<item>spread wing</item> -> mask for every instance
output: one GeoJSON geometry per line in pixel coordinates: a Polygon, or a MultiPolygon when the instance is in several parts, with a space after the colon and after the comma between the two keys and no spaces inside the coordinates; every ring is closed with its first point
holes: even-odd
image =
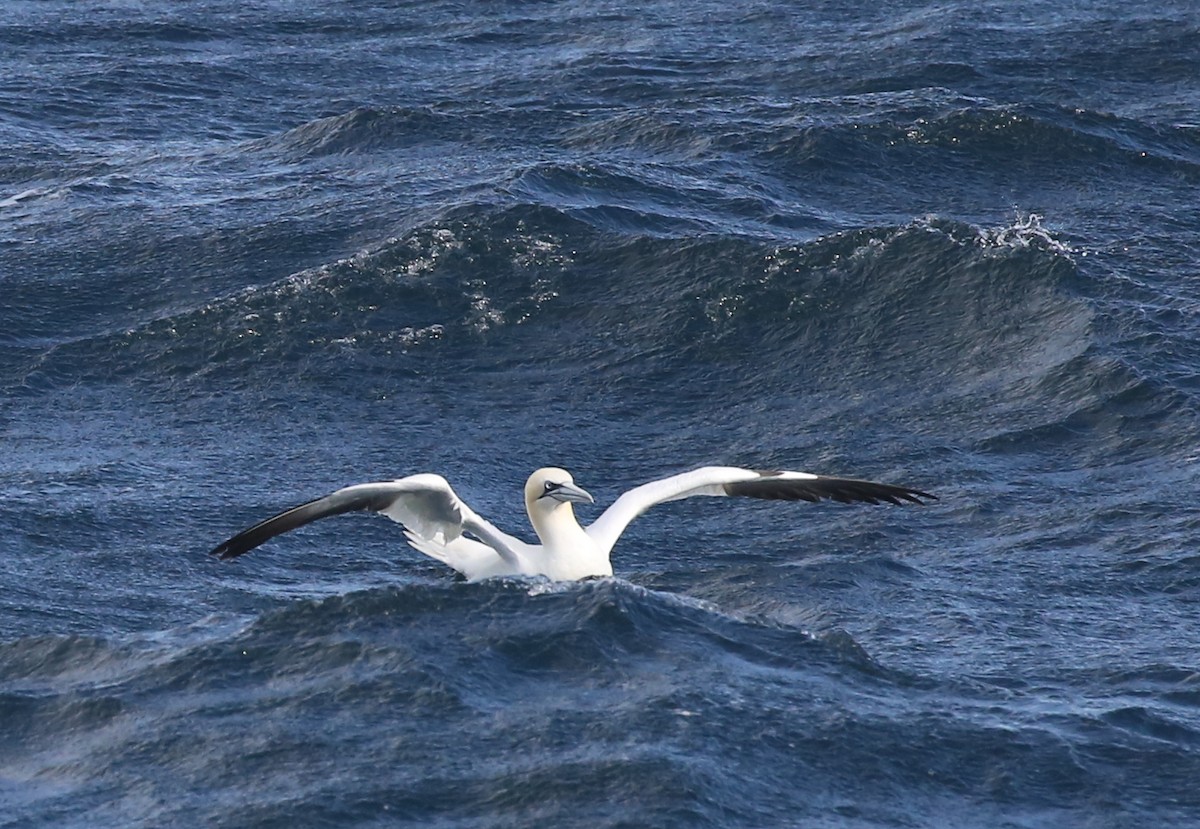
{"type": "MultiPolygon", "coordinates": [[[[522,542],[502,532],[473,512],[454,492],[443,477],[431,474],[419,474],[393,481],[359,484],[339,489],[331,494],[284,511],[237,534],[214,548],[210,553],[221,559],[231,559],[248,552],[271,538],[322,518],[357,511],[377,512],[403,525],[411,538],[440,548],[468,550],[477,559],[485,544],[499,557],[498,569],[510,568],[513,573],[520,572],[521,563],[518,551],[524,546],[522,542]],[[464,532],[474,535],[482,544],[461,538],[464,532]]],[[[459,569],[453,560],[442,558],[451,566],[459,569]]],[[[413,544],[423,550],[423,545],[413,544]]]]}
{"type": "Polygon", "coordinates": [[[855,479],[832,477],[793,471],[757,471],[732,467],[705,467],[638,486],[622,494],[586,531],[593,540],[610,550],[630,522],[654,505],[696,496],[747,497],[762,499],[817,502],[825,499],[846,503],[856,502],[901,504],[906,502],[920,504],[927,500],[936,500],[936,496],[913,488],[855,479]]]}

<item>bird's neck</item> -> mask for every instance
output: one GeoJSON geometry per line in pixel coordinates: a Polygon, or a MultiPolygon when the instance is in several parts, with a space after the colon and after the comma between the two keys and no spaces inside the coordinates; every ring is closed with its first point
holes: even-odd
{"type": "Polygon", "coordinates": [[[575,518],[572,506],[567,503],[559,505],[554,510],[546,511],[534,509],[530,511],[530,520],[534,529],[542,543],[548,550],[570,552],[572,548],[587,539],[586,533],[575,518]]]}
{"type": "Polygon", "coordinates": [[[612,569],[608,557],[588,535],[576,519],[570,504],[564,504],[549,512],[530,510],[530,520],[543,546],[540,551],[542,561],[539,568],[543,574],[556,579],[575,579],[591,576],[612,575],[612,569]]]}

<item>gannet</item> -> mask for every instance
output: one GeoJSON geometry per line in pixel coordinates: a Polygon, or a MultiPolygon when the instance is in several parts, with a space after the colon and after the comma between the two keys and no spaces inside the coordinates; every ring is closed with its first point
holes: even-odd
{"type": "Polygon", "coordinates": [[[573,503],[594,504],[593,496],[575,484],[570,472],[555,467],[533,471],[524,488],[525,507],[531,524],[541,544],[529,544],[499,530],[468,507],[440,475],[423,473],[391,481],[354,484],[277,514],[229,538],[210,552],[222,560],[238,557],[271,538],[322,518],[354,511],[375,511],[401,524],[411,547],[450,566],[471,581],[507,576],[540,576],[563,581],[613,575],[610,553],[628,524],[654,505],[701,495],[815,502],[824,499],[847,503],[923,503],[923,499],[936,500],[936,496],[909,487],[790,471],[758,471],[740,468],[709,466],[654,481],[626,491],[588,527],[581,527],[574,514],[573,503]]]}

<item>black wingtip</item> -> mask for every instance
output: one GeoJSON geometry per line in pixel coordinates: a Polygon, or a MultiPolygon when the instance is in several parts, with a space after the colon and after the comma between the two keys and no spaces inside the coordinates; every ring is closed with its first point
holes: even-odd
{"type": "Polygon", "coordinates": [[[219,560],[225,561],[237,558],[249,552],[262,544],[274,535],[270,532],[270,522],[276,519],[268,519],[268,520],[227,539],[208,552],[209,555],[219,560]]]}
{"type": "Polygon", "coordinates": [[[725,494],[771,500],[800,500],[814,502],[826,499],[840,503],[854,503],[902,505],[908,503],[923,505],[925,500],[934,501],[938,500],[937,496],[912,488],[863,480],[822,476],[811,478],[783,478],[780,473],[759,473],[765,476],[756,480],[735,482],[724,486],[725,494]]]}
{"type": "Polygon", "coordinates": [[[381,491],[367,484],[343,489],[326,496],[283,511],[229,538],[210,551],[210,555],[220,560],[230,560],[249,552],[274,537],[321,518],[353,511],[383,511],[395,500],[396,492],[385,489],[381,491]]]}
{"type": "Polygon", "coordinates": [[[246,550],[237,550],[233,549],[229,542],[225,542],[209,551],[208,555],[223,561],[230,560],[243,554],[246,550]]]}
{"type": "Polygon", "coordinates": [[[941,500],[935,495],[919,490],[906,488],[902,488],[902,491],[895,491],[892,493],[896,498],[902,500],[893,500],[890,502],[900,505],[904,502],[920,505],[927,505],[926,501],[936,501],[941,500]]]}

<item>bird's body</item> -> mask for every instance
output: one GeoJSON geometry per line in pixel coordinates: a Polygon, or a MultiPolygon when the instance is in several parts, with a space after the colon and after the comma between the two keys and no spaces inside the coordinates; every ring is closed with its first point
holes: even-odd
{"type": "Polygon", "coordinates": [[[276,515],[236,535],[211,551],[222,560],[239,556],[272,537],[321,518],[352,511],[376,511],[403,525],[410,544],[421,552],[443,562],[472,581],[502,576],[543,576],[557,581],[612,575],[611,551],[629,523],[655,504],[696,496],[742,496],[762,499],[880,503],[918,503],[935,497],[919,490],[875,482],[785,471],[756,471],[732,467],[705,467],[635,487],[621,495],[595,522],[585,528],[575,519],[573,503],[594,503],[592,496],[575,485],[570,473],[554,467],[536,470],[525,483],[525,509],[541,544],[529,544],[503,532],[473,512],[438,474],[419,474],[393,481],[353,485],[276,515]]]}

